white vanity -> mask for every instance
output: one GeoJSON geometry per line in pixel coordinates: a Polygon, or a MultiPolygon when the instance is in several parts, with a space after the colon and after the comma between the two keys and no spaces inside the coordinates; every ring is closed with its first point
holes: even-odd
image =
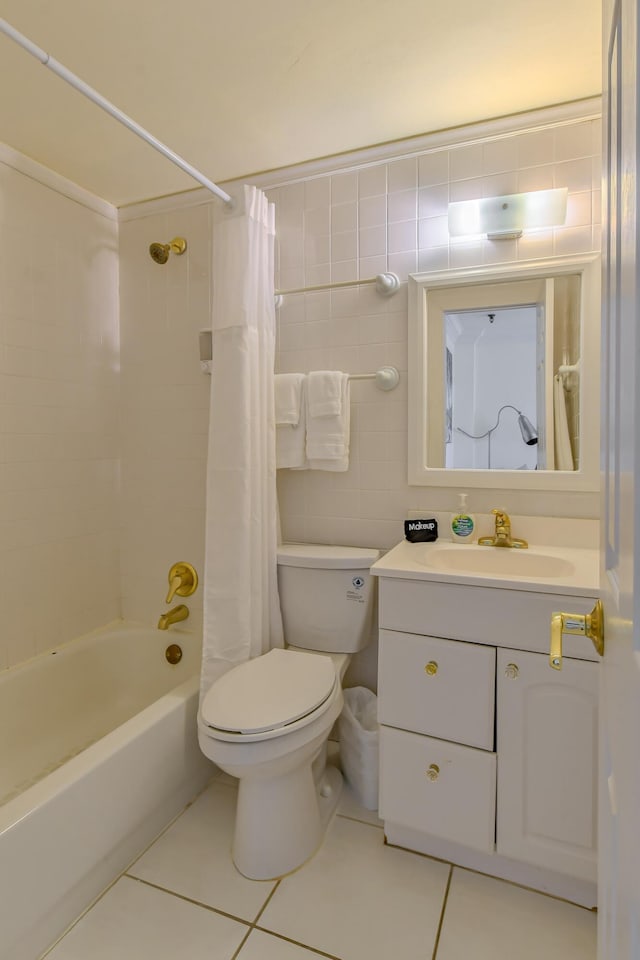
{"type": "Polygon", "coordinates": [[[388,842],[541,890],[592,907],[596,904],[598,654],[587,637],[564,635],[561,670],[550,667],[550,625],[553,612],[590,613],[598,597],[597,549],[534,546],[527,550],[460,545],[440,540],[434,544],[401,542],[374,565],[371,572],[379,577],[379,634],[380,812],[388,842]]]}

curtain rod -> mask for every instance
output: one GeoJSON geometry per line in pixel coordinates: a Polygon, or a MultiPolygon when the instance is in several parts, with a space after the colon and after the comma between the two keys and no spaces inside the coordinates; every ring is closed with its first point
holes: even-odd
{"type": "Polygon", "coordinates": [[[0,32],[6,35],[58,76],[147,143],[166,158],[227,204],[233,205],[232,197],[181,157],[152,135],[126,114],[73,73],[9,24],[6,20],[0,18],[0,32]]]}

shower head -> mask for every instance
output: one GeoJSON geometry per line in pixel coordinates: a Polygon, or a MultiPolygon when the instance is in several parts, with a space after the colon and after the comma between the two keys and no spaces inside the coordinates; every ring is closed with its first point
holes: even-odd
{"type": "Polygon", "coordinates": [[[149,250],[149,254],[156,264],[164,264],[168,261],[170,252],[181,256],[187,248],[187,243],[185,239],[180,237],[176,237],[166,244],[155,242],[150,245],[149,250]]]}

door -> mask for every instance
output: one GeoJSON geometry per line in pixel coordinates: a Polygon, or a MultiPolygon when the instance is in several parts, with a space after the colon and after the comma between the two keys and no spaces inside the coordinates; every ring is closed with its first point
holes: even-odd
{"type": "Polygon", "coordinates": [[[637,61],[638,27],[637,0],[604,0],[604,134],[605,188],[603,192],[603,226],[602,455],[603,499],[601,515],[601,587],[605,613],[605,654],[601,668],[600,711],[599,960],[636,960],[640,954],[640,752],[638,741],[640,726],[640,617],[636,611],[640,600],[640,564],[634,561],[640,546],[640,514],[636,507],[636,481],[640,492],[640,413],[636,416],[640,395],[640,371],[636,354],[640,346],[637,268],[638,193],[636,140],[638,135],[637,61]]]}
{"type": "Polygon", "coordinates": [[[548,655],[499,648],[497,666],[497,751],[499,768],[497,802],[497,853],[594,883],[594,892],[597,870],[597,729],[599,664],[564,657],[562,671],[550,670],[548,655]]]}

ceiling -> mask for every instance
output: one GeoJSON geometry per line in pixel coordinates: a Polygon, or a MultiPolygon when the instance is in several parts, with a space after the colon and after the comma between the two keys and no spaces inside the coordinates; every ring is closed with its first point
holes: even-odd
{"type": "MultiPolygon", "coordinates": [[[[448,0],[239,0],[223,3],[212,0],[108,0],[0,0],[1,16],[215,182],[366,146],[599,94],[601,87],[600,44],[601,0],[448,0]]],[[[6,37],[0,35],[0,140],[117,206],[192,188],[197,184],[64,83],[6,37]]]]}

